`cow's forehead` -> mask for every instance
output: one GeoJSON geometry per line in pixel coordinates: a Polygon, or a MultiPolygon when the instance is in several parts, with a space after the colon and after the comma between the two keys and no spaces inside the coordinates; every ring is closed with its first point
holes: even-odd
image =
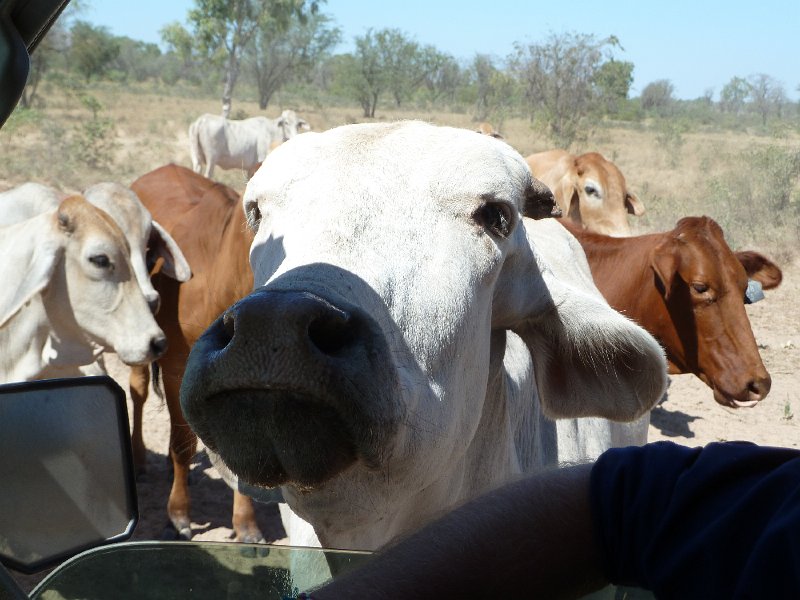
{"type": "Polygon", "coordinates": [[[437,126],[415,121],[387,124],[364,124],[343,126],[321,133],[309,133],[298,136],[274,151],[248,185],[244,200],[246,204],[264,198],[278,202],[287,201],[287,189],[318,186],[329,197],[334,195],[357,200],[362,190],[370,197],[385,195],[394,203],[406,201],[450,202],[489,196],[521,205],[525,191],[530,186],[531,176],[524,159],[505,142],[464,129],[437,126]]]}

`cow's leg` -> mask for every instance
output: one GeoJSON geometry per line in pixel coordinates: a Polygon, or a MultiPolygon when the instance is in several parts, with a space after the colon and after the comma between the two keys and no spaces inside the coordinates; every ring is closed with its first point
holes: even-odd
{"type": "Polygon", "coordinates": [[[143,439],[143,412],[144,404],[147,398],[150,379],[149,365],[143,366],[132,366],[130,370],[129,387],[133,410],[131,439],[134,467],[137,475],[146,472],[146,451],[143,439]]]}
{"type": "Polygon", "coordinates": [[[181,377],[168,376],[165,371],[163,378],[164,387],[170,418],[170,437],[169,452],[173,467],[173,480],[167,507],[169,518],[179,538],[191,539],[190,500],[188,486],[188,479],[192,457],[196,454],[197,439],[185,420],[180,406],[179,391],[181,377]]]}
{"type": "Polygon", "coordinates": [[[259,528],[257,523],[252,499],[236,490],[235,489],[233,501],[233,527],[238,541],[248,543],[259,543],[265,541],[262,533],[259,528]]]}
{"type": "Polygon", "coordinates": [[[214,168],[214,164],[211,160],[206,164],[204,176],[210,179],[212,176],[214,168]]]}

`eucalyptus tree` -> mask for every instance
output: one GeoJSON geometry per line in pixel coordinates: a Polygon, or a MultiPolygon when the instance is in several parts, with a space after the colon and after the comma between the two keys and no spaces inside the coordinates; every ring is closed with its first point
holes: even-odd
{"type": "Polygon", "coordinates": [[[618,39],[614,36],[599,40],[594,35],[566,33],[561,35],[551,34],[544,43],[532,44],[515,44],[515,51],[508,60],[511,71],[522,85],[532,118],[540,117],[547,123],[551,137],[561,145],[568,146],[576,139],[598,97],[597,77],[602,65],[608,60],[613,49],[622,49],[618,39]]]}
{"type": "Polygon", "coordinates": [[[258,87],[260,108],[265,109],[274,93],[293,78],[301,78],[309,76],[316,64],[325,57],[341,41],[341,32],[339,28],[332,25],[332,19],[326,15],[315,14],[306,19],[302,19],[296,15],[291,16],[288,26],[284,30],[275,21],[268,23],[258,31],[252,43],[245,51],[245,59],[252,71],[258,87]]]}
{"type": "Polygon", "coordinates": [[[189,11],[188,19],[193,28],[196,39],[207,56],[218,60],[222,63],[224,76],[222,99],[222,114],[227,118],[230,114],[233,92],[240,72],[242,56],[245,50],[254,40],[259,31],[266,28],[274,28],[278,31],[285,31],[289,26],[293,16],[305,22],[309,15],[316,13],[320,2],[325,0],[195,0],[195,7],[189,11]]]}

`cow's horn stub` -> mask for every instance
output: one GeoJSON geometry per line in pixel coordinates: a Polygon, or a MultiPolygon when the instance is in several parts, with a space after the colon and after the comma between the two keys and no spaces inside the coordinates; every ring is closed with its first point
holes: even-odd
{"type": "Polygon", "coordinates": [[[562,212],[556,203],[552,191],[542,182],[532,177],[531,187],[526,190],[523,212],[524,216],[535,219],[551,217],[562,217],[562,212]]]}

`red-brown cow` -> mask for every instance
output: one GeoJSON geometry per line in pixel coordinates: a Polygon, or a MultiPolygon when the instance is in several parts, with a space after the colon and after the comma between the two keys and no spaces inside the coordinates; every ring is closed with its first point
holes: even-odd
{"type": "Polygon", "coordinates": [[[693,373],[713,389],[716,401],[725,406],[736,407],[751,406],[765,397],[770,390],[771,379],[762,362],[744,306],[745,291],[750,278],[760,282],[765,290],[777,287],[783,278],[780,269],[767,258],[755,252],[733,252],[726,243],[720,226],[709,217],[688,217],[680,220],[672,231],[625,238],[615,238],[588,232],[566,221],[561,222],[580,242],[586,254],[595,283],[610,305],[637,322],[658,339],[666,351],[671,373],[693,373]]]}
{"type": "MultiPolygon", "coordinates": [[[[163,374],[163,384],[171,422],[169,451],[174,466],[173,483],[168,503],[168,515],[179,536],[191,538],[189,510],[188,475],[190,462],[196,451],[197,438],[185,422],[180,406],[179,391],[189,351],[202,332],[227,308],[252,290],[253,278],[248,259],[252,236],[246,226],[239,194],[226,186],[212,181],[181,166],[168,165],[141,176],[131,186],[153,216],[171,235],[179,245],[192,270],[193,276],[188,282],[181,283],[160,273],[161,262],[156,264],[152,278],[154,286],[161,296],[161,306],[156,319],[168,338],[168,350],[158,362],[163,374]]],[[[140,469],[144,464],[145,451],[142,435],[142,411],[149,383],[149,371],[146,367],[132,369],[130,383],[134,409],[132,440],[135,461],[140,469]]],[[[255,542],[263,538],[255,522],[251,499],[234,491],[233,526],[239,541],[255,542]]]]}

